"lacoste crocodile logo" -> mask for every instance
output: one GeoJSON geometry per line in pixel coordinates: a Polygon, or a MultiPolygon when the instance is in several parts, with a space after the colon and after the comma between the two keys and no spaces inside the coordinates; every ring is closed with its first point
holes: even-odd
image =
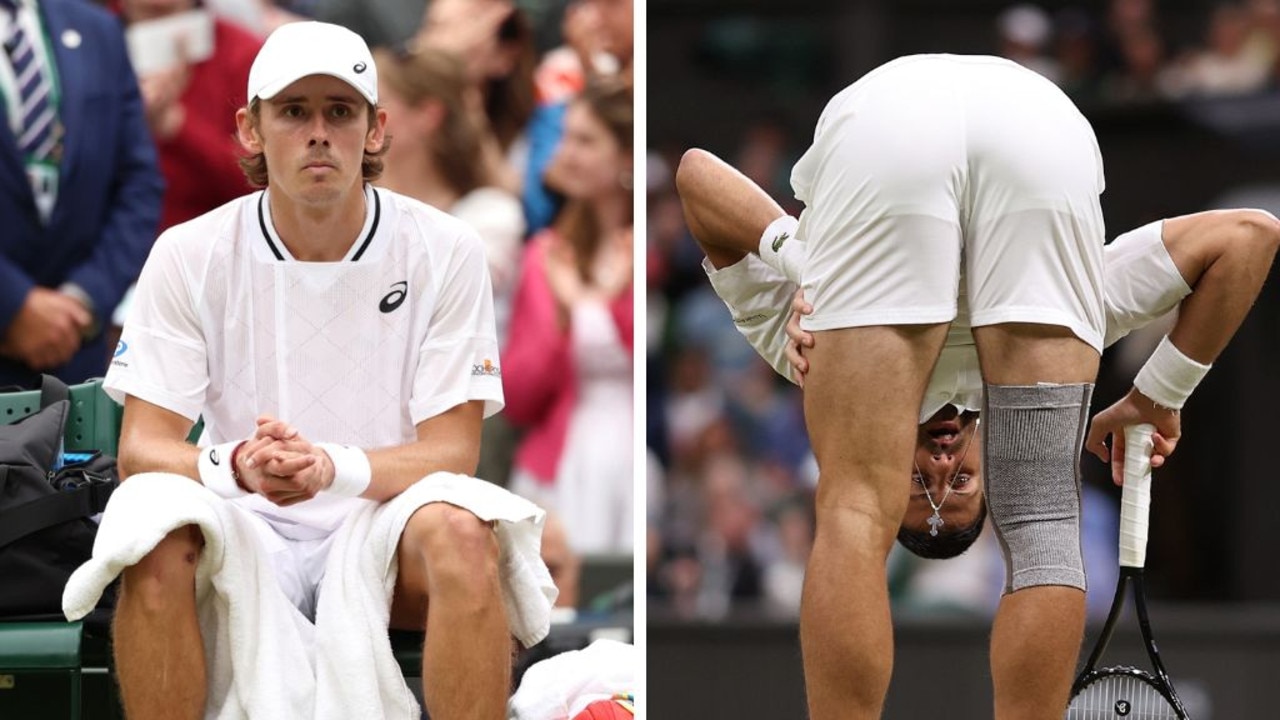
{"type": "Polygon", "coordinates": [[[773,252],[777,253],[783,245],[790,237],[789,233],[783,232],[773,240],[771,247],[773,252]]]}

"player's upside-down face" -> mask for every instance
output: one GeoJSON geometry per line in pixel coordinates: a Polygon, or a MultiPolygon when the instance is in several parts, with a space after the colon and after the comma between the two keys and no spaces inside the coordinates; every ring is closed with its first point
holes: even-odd
{"type": "Polygon", "coordinates": [[[918,428],[909,502],[901,524],[910,530],[929,531],[928,521],[933,511],[925,492],[926,486],[934,504],[941,504],[940,513],[946,530],[956,530],[970,525],[976,520],[983,502],[982,473],[982,452],[977,412],[959,413],[955,407],[947,405],[918,428]],[[951,491],[947,496],[947,485],[953,480],[951,491]]]}

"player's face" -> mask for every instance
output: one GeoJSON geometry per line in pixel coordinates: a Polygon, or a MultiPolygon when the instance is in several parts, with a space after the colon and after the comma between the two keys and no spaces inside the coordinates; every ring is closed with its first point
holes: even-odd
{"type": "Polygon", "coordinates": [[[629,169],[630,157],[611,134],[603,122],[595,116],[584,102],[572,103],[566,115],[564,134],[555,162],[560,165],[564,193],[571,198],[590,200],[621,191],[620,178],[629,169]]]}
{"type": "Polygon", "coordinates": [[[918,428],[917,445],[914,458],[920,475],[913,470],[909,502],[902,524],[912,530],[929,531],[928,520],[933,512],[925,493],[925,486],[935,505],[941,502],[949,482],[955,477],[950,494],[940,510],[944,531],[968,526],[976,519],[982,504],[982,453],[976,413],[960,413],[952,406],[946,406],[918,428]]]}
{"type": "Polygon", "coordinates": [[[262,152],[266,156],[270,188],[297,202],[308,205],[322,205],[335,202],[350,192],[362,188],[362,161],[365,152],[375,152],[382,147],[387,113],[379,109],[375,123],[370,127],[367,102],[356,90],[342,80],[330,76],[312,75],[303,78],[288,86],[269,100],[261,102],[257,127],[239,116],[241,141],[250,152],[262,152]]]}

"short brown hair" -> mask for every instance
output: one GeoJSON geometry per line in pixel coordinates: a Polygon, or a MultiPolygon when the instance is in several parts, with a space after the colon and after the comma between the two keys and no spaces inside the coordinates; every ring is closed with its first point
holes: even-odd
{"type": "Polygon", "coordinates": [[[409,51],[400,52],[379,48],[373,54],[380,77],[395,94],[412,107],[431,99],[439,102],[444,109],[443,120],[438,137],[434,138],[429,149],[430,157],[452,190],[461,196],[489,183],[482,156],[482,132],[471,118],[465,104],[467,82],[464,63],[454,55],[439,49],[424,47],[409,51]]]}
{"type": "MultiPolygon", "coordinates": [[[[268,168],[264,153],[241,156],[238,162],[249,184],[255,188],[263,188],[268,186],[268,168]]],[[[381,176],[384,167],[383,158],[390,144],[390,138],[386,138],[381,148],[375,152],[365,152],[361,164],[362,176],[365,182],[373,182],[381,176]]],[[[245,109],[252,125],[256,129],[260,125],[261,99],[254,97],[245,109]]],[[[367,104],[369,128],[373,128],[377,121],[377,107],[371,104],[367,104]]]]}

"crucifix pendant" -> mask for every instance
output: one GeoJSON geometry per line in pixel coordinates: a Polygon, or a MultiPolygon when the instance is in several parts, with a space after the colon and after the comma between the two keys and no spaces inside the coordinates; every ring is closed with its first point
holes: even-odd
{"type": "Polygon", "coordinates": [[[938,528],[945,523],[935,508],[933,515],[926,520],[930,527],[929,535],[935,537],[939,534],[938,528]]]}

